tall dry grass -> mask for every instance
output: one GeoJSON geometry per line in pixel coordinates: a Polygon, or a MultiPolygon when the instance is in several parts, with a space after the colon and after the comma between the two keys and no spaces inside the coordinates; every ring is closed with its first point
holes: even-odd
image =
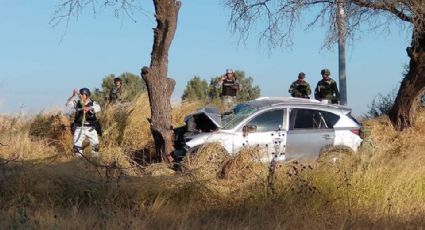
{"type": "MultiPolygon", "coordinates": [[[[134,151],[150,149],[152,142],[148,124],[149,110],[146,95],[142,95],[130,105],[105,108],[101,117],[106,134],[102,137],[102,158],[90,161],[73,158],[64,143],[70,140],[67,117],[62,114],[44,114],[29,120],[1,116],[0,130],[0,228],[5,229],[157,229],[360,229],[423,229],[425,225],[425,146],[425,111],[419,111],[415,128],[399,133],[392,130],[389,120],[385,117],[364,121],[364,127],[371,132],[358,154],[334,165],[324,162],[293,162],[279,163],[272,173],[269,165],[256,163],[253,159],[257,153],[257,149],[246,149],[234,157],[227,156],[217,144],[206,146],[196,155],[184,160],[181,172],[176,172],[162,164],[139,165],[134,162],[134,151]]],[[[179,126],[186,114],[194,111],[203,104],[194,102],[174,106],[173,124],[179,126]]]]}

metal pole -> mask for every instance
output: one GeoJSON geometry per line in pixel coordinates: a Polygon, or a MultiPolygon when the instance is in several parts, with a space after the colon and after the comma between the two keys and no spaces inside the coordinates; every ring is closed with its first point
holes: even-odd
{"type": "Polygon", "coordinates": [[[339,77],[340,99],[340,104],[345,105],[347,105],[347,98],[346,75],[346,70],[345,47],[346,34],[345,21],[345,12],[344,10],[345,0],[336,0],[337,2],[337,16],[338,38],[338,47],[339,69],[339,77]]]}

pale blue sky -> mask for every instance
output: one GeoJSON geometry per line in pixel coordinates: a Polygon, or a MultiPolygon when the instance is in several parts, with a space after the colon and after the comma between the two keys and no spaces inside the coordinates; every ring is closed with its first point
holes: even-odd
{"type": "MultiPolygon", "coordinates": [[[[78,18],[73,18],[64,37],[65,25],[53,28],[49,22],[59,1],[55,0],[32,1],[28,0],[0,0],[0,32],[0,113],[17,113],[22,106],[26,112],[34,114],[42,110],[62,106],[74,88],[86,87],[91,88],[99,87],[102,78],[109,74],[119,74],[126,71],[138,74],[142,65],[149,65],[154,23],[152,1],[142,0],[145,4],[144,13],[136,13],[136,24],[126,17],[115,18],[112,9],[102,10],[95,17],[89,7],[78,18]]],[[[307,74],[307,79],[313,87],[320,78],[320,68],[331,68],[332,76],[337,81],[338,63],[336,47],[330,51],[321,49],[324,38],[324,28],[318,28],[308,32],[301,28],[297,29],[294,38],[294,47],[282,49],[274,49],[270,54],[265,46],[259,47],[257,37],[251,37],[244,46],[238,43],[239,35],[231,33],[228,24],[229,12],[224,9],[221,0],[183,0],[179,16],[178,28],[169,55],[169,75],[178,82],[172,100],[179,99],[187,81],[196,75],[206,79],[223,74],[226,68],[231,68],[245,71],[247,76],[252,76],[262,91],[262,96],[289,96],[287,91],[290,84],[301,70],[307,74]]],[[[355,114],[361,114],[367,111],[367,106],[378,93],[386,94],[399,85],[404,64],[408,63],[404,48],[409,44],[409,31],[401,31],[395,24],[391,33],[364,33],[361,39],[347,49],[347,67],[348,103],[355,114]]]]}

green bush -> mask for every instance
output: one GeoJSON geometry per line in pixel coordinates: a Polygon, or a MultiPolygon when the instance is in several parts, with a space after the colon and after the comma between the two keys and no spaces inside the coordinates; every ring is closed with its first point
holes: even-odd
{"type": "Polygon", "coordinates": [[[374,118],[383,115],[388,115],[389,111],[393,107],[395,99],[397,94],[396,89],[393,89],[391,92],[385,95],[381,94],[378,94],[372,101],[370,105],[368,105],[369,110],[368,111],[367,110],[366,117],[370,118],[374,118]]]}
{"type": "MultiPolygon", "coordinates": [[[[147,90],[145,82],[137,75],[130,73],[123,73],[118,76],[122,80],[122,86],[124,90],[123,101],[121,102],[128,102],[134,99],[138,94],[147,90]]],[[[98,102],[101,106],[105,105],[108,100],[110,91],[114,85],[113,79],[117,77],[117,75],[111,74],[102,79],[102,84],[101,89],[95,88],[93,92],[92,99],[98,102]]]]}
{"type": "Polygon", "coordinates": [[[192,101],[197,100],[204,100],[207,98],[208,94],[208,83],[204,80],[200,80],[202,79],[198,76],[194,76],[187,84],[182,96],[182,100],[188,100],[192,101]]]}

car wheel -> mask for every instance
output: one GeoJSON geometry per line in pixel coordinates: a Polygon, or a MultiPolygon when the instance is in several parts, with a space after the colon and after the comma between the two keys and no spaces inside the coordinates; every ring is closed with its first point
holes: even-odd
{"type": "Polygon", "coordinates": [[[208,144],[200,145],[189,149],[187,150],[185,158],[188,163],[191,164],[191,162],[203,162],[205,163],[211,161],[215,161],[216,159],[220,159],[224,157],[224,156],[228,156],[228,153],[224,147],[217,143],[210,143],[208,144]]]}

